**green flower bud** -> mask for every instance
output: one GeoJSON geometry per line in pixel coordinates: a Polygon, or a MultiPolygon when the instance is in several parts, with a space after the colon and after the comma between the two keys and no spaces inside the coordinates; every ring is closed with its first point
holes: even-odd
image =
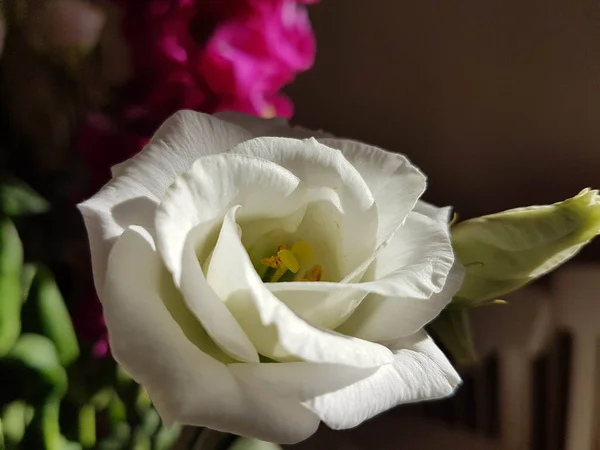
{"type": "Polygon", "coordinates": [[[585,189],[573,198],[550,205],[519,208],[462,222],[452,227],[452,241],[457,258],[466,268],[465,280],[455,299],[455,304],[474,306],[495,299],[519,288],[551,271],[572,257],[595,236],[600,233],[600,197],[597,190],[585,189]]]}

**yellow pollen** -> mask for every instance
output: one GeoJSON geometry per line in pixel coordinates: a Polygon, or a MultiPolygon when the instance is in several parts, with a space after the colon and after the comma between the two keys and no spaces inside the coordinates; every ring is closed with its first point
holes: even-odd
{"type": "Polygon", "coordinates": [[[288,270],[295,274],[299,271],[301,265],[305,265],[309,263],[312,258],[312,249],[309,244],[303,241],[299,241],[293,245],[291,249],[289,249],[283,244],[277,245],[277,254],[269,257],[263,258],[260,263],[268,268],[276,269],[269,278],[268,281],[273,282],[279,281],[285,274],[288,270]]]}
{"type": "Polygon", "coordinates": [[[322,267],[319,265],[317,265],[305,273],[304,278],[299,281],[321,281],[322,277],[322,267]]]}
{"type": "Polygon", "coordinates": [[[268,267],[272,268],[276,268],[280,267],[281,263],[277,256],[273,256],[265,258],[261,259],[261,264],[268,267]]]}

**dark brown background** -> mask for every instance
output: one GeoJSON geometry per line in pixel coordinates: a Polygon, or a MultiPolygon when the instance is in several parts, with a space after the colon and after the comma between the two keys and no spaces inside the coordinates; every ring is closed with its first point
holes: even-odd
{"type": "Polygon", "coordinates": [[[429,190],[426,198],[440,204],[454,204],[464,218],[522,205],[554,202],[576,194],[582,187],[600,187],[600,3],[596,0],[324,0],[311,8],[318,45],[317,62],[312,70],[300,76],[290,90],[297,107],[296,122],[360,139],[407,155],[429,175],[429,190]]]}
{"type": "MultiPolygon", "coordinates": [[[[582,187],[600,187],[600,2],[593,0],[324,0],[310,9],[318,43],[317,62],[312,70],[300,76],[289,91],[297,107],[295,122],[366,141],[407,155],[429,175],[428,201],[455,206],[463,219],[523,205],[550,203],[575,195],[582,187]]],[[[426,444],[424,438],[436,439],[400,418],[411,414],[415,407],[401,407],[348,432],[335,433],[324,430],[297,448],[301,449],[334,448],[338,449],[454,448],[452,444],[426,444]]],[[[599,259],[600,242],[582,252],[585,259],[599,259]]]]}

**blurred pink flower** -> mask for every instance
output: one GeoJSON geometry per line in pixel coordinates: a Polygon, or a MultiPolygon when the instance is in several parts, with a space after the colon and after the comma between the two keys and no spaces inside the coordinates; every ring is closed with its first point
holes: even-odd
{"type": "Polygon", "coordinates": [[[315,41],[305,7],[297,0],[153,0],[147,3],[140,0],[112,0],[123,9],[124,34],[131,48],[135,77],[123,88],[124,118],[132,121],[139,132],[149,134],[170,115],[180,109],[187,108],[208,112],[231,109],[264,116],[292,116],[293,110],[291,102],[279,92],[283,86],[292,81],[297,73],[312,67],[315,54],[315,41]]]}
{"type": "Polygon", "coordinates": [[[291,103],[278,93],[283,86],[292,81],[297,72],[308,69],[314,61],[315,43],[306,10],[293,0],[254,0],[250,2],[253,7],[241,17],[234,17],[218,25],[207,43],[200,64],[200,70],[212,91],[218,95],[222,102],[216,109],[222,110],[228,108],[266,117],[279,116],[291,117],[293,111],[291,103]]]}
{"type": "MultiPolygon", "coordinates": [[[[91,114],[76,137],[76,145],[90,173],[89,196],[110,179],[110,167],[132,156],[140,150],[160,124],[179,109],[191,109],[209,113],[226,110],[233,110],[266,117],[283,116],[289,118],[293,113],[293,103],[279,91],[294,79],[296,73],[311,68],[315,55],[315,41],[304,4],[315,3],[315,0],[110,0],[121,12],[122,32],[128,46],[134,74],[122,87],[110,114],[91,114]]],[[[97,298],[89,302],[91,310],[78,316],[91,327],[95,354],[102,355],[109,351],[97,298]]]]}

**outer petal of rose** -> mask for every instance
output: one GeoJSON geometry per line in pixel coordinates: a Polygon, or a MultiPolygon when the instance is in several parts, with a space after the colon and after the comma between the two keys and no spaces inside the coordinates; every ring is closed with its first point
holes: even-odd
{"type": "Polygon", "coordinates": [[[163,420],[168,424],[176,422],[197,426],[204,426],[236,434],[251,436],[272,442],[293,443],[305,439],[317,430],[319,420],[296,400],[272,395],[272,391],[263,389],[249,390],[234,377],[227,366],[212,358],[188,340],[179,325],[168,312],[157,280],[161,277],[162,264],[152,246],[151,237],[130,228],[116,242],[109,258],[105,292],[104,309],[114,357],[134,379],[146,387],[163,420]]]}
{"type": "Polygon", "coordinates": [[[392,236],[415,206],[426,187],[426,178],[420,170],[411,164],[405,156],[395,153],[388,152],[376,147],[364,144],[360,142],[344,139],[319,139],[325,145],[341,150],[344,156],[359,172],[374,196],[378,212],[378,223],[377,242],[378,246],[385,243],[392,236]]]}
{"type": "Polygon", "coordinates": [[[412,334],[438,315],[459,288],[462,281],[462,269],[458,264],[450,278],[448,274],[455,261],[451,245],[448,228],[445,222],[437,221],[413,211],[387,245],[382,247],[375,255],[373,263],[364,276],[364,281],[356,283],[315,283],[297,282],[268,284],[268,288],[302,317],[318,326],[342,326],[337,330],[347,335],[358,336],[370,340],[379,340],[412,334]],[[375,306],[381,305],[383,301],[390,302],[380,311],[375,306]],[[335,323],[335,318],[348,321],[335,323]],[[386,315],[394,311],[395,315],[386,315]]]}
{"type": "Polygon", "coordinates": [[[235,221],[236,208],[232,208],[224,219],[220,235],[213,254],[212,263],[217,264],[217,269],[214,274],[210,273],[212,287],[227,304],[261,354],[277,360],[286,361],[302,360],[307,362],[326,363],[366,368],[379,366],[391,362],[391,351],[381,345],[341,335],[313,327],[297,316],[268,290],[254,269],[239,237],[239,230],[235,221]],[[219,261],[229,261],[227,270],[218,270],[224,267],[219,261]]]}
{"type": "MultiPolygon", "coordinates": [[[[202,324],[208,333],[225,352],[241,361],[258,362],[258,356],[253,345],[217,293],[209,286],[201,267],[209,257],[223,217],[229,208],[236,205],[243,205],[240,216],[249,221],[254,218],[284,220],[305,204],[305,191],[297,178],[286,170],[269,161],[233,153],[225,153],[201,158],[182,176],[169,189],[156,213],[157,247],[177,286],[181,291],[189,308],[202,324]]],[[[224,261],[221,270],[228,271],[229,261],[224,261]]]]}
{"type": "Polygon", "coordinates": [[[340,390],[369,377],[376,373],[381,367],[350,367],[344,365],[325,363],[290,362],[284,363],[256,364],[246,364],[234,363],[228,366],[232,373],[249,389],[264,389],[267,385],[273,394],[285,397],[291,397],[301,402],[309,401],[316,397],[340,390]]]}
{"type": "Polygon", "coordinates": [[[88,231],[92,257],[92,265],[97,293],[102,297],[101,289],[103,285],[108,255],[115,240],[128,225],[141,225],[151,231],[155,209],[169,185],[173,182],[176,176],[189,169],[193,162],[201,156],[222,152],[251,137],[247,131],[232,124],[207,115],[188,111],[181,111],[169,118],[156,133],[149,144],[139,154],[122,164],[114,171],[117,175],[93,197],[79,205],[88,231]]]}
{"type": "Polygon", "coordinates": [[[438,207],[422,200],[419,200],[415,206],[414,211],[426,216],[434,220],[439,223],[449,225],[451,219],[452,209],[451,207],[438,207]]]}
{"type": "MultiPolygon", "coordinates": [[[[315,397],[303,403],[317,414],[325,424],[334,429],[345,429],[353,427],[378,414],[400,404],[436,399],[451,395],[460,382],[460,378],[448,360],[432,340],[423,330],[413,335],[389,344],[394,354],[394,363],[382,366],[371,376],[340,390],[315,397]]],[[[298,398],[304,398],[307,393],[299,391],[298,398]]]]}
{"type": "Polygon", "coordinates": [[[348,320],[338,328],[339,332],[364,339],[379,342],[394,339],[412,334],[437,317],[461,286],[464,275],[464,268],[456,261],[448,276],[443,289],[438,293],[434,293],[429,299],[421,299],[397,297],[388,297],[375,294],[368,295],[354,311],[348,320]]]}
{"type": "Polygon", "coordinates": [[[365,275],[364,281],[381,282],[386,283],[390,281],[398,282],[398,295],[403,293],[405,297],[428,298],[431,294],[440,292],[444,286],[449,272],[455,260],[450,238],[449,229],[445,223],[441,223],[414,211],[409,216],[404,224],[385,247],[377,254],[374,262],[365,275]]]}
{"type": "Polygon", "coordinates": [[[259,157],[272,161],[288,170],[298,177],[307,188],[310,200],[317,201],[322,199],[334,205],[339,212],[336,223],[323,224],[323,228],[330,226],[336,230],[341,239],[340,267],[343,275],[351,271],[365,259],[372,255],[375,248],[375,238],[377,227],[377,212],[373,197],[361,176],[340,152],[318,143],[315,139],[303,140],[264,137],[245,142],[233,148],[232,152],[259,157]]]}

